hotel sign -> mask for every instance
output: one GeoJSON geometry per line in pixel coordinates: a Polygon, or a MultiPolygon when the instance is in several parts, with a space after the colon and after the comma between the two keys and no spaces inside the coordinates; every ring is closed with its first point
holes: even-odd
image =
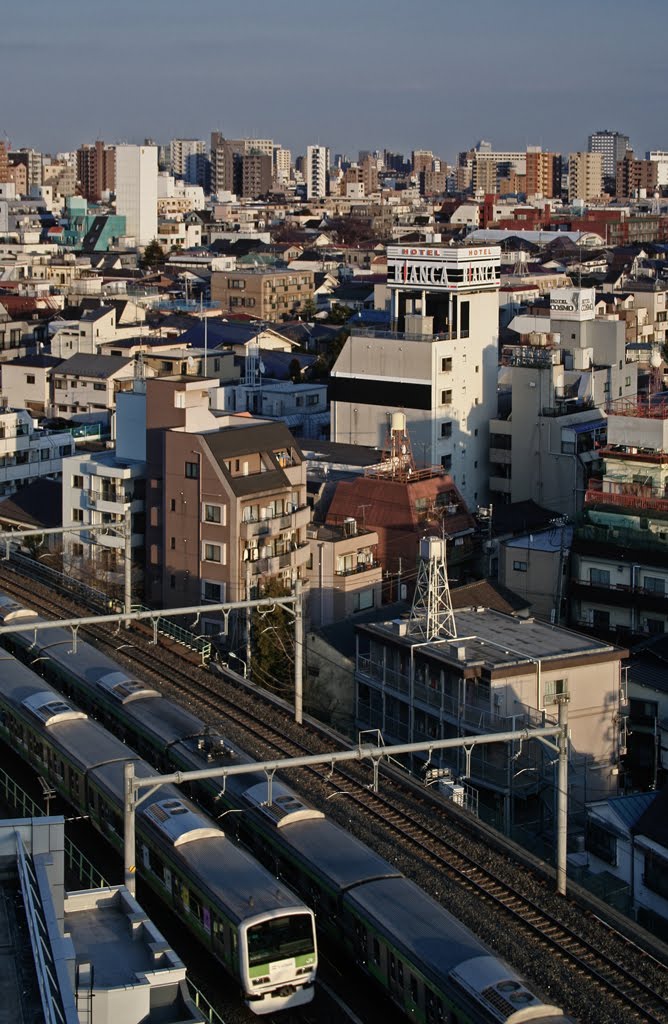
{"type": "Polygon", "coordinates": [[[550,291],[550,314],[552,318],[561,320],[580,321],[595,319],[595,289],[591,288],[571,289],[557,289],[550,291]]]}
{"type": "Polygon", "coordinates": [[[411,291],[417,290],[459,292],[490,290],[498,290],[500,275],[500,248],[495,246],[468,248],[459,248],[432,246],[398,246],[388,246],[387,252],[388,266],[388,285],[392,288],[411,291]]]}

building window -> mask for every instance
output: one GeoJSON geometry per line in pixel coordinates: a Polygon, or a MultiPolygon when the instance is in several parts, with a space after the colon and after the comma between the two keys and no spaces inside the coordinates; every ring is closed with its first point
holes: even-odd
{"type": "Polygon", "coordinates": [[[170,574],[170,587],[171,589],[175,589],[176,585],[176,577],[173,573],[171,576],[170,574]]]}
{"type": "Polygon", "coordinates": [[[652,635],[663,634],[665,631],[665,624],[663,619],[648,618],[646,621],[647,632],[652,635]]]}
{"type": "Polygon", "coordinates": [[[550,704],[555,703],[558,696],[566,693],[566,679],[560,679],[546,680],[544,687],[544,704],[550,704]]]}
{"type": "Polygon", "coordinates": [[[73,522],[78,523],[83,522],[83,510],[80,508],[73,508],[71,517],[73,522]]]}
{"type": "Polygon", "coordinates": [[[224,583],[202,580],[202,600],[221,603],[224,599],[224,583]]]}
{"type": "Polygon", "coordinates": [[[665,594],[665,582],[664,578],[649,576],[644,576],[644,589],[649,592],[656,594],[663,595],[665,594]]]}
{"type": "Polygon", "coordinates": [[[452,404],[452,389],[448,389],[441,392],[441,404],[446,405],[452,404]]]}
{"type": "Polygon", "coordinates": [[[629,376],[628,375],[625,379],[625,386],[627,387],[631,386],[631,377],[629,376]]]}
{"type": "Polygon", "coordinates": [[[668,860],[662,857],[655,851],[646,851],[644,859],[644,868],[643,881],[647,888],[664,898],[668,898],[668,860]]]}
{"type": "Polygon", "coordinates": [[[515,560],[513,563],[513,571],[526,573],[527,571],[528,565],[526,561],[515,560]]]}
{"type": "Polygon", "coordinates": [[[211,504],[204,504],[204,521],[208,523],[217,524],[224,524],[224,511],[223,506],[211,504]]]}
{"type": "Polygon", "coordinates": [[[27,374],[26,377],[26,384],[31,385],[31,384],[35,384],[35,375],[31,374],[27,374]]]}
{"type": "Polygon", "coordinates": [[[84,483],[82,475],[74,475],[72,478],[72,487],[75,489],[83,489],[84,483]]]}
{"type": "Polygon", "coordinates": [[[452,434],[452,421],[446,421],[441,424],[441,438],[450,438],[452,434]]]}
{"type": "Polygon", "coordinates": [[[204,543],[204,550],[203,557],[205,561],[223,563],[224,559],[223,554],[225,545],[208,543],[204,543]]]}
{"type": "Polygon", "coordinates": [[[452,366],[453,362],[452,357],[443,357],[441,361],[441,372],[449,372],[452,370],[452,366]]]}
{"type": "Polygon", "coordinates": [[[617,840],[614,834],[601,825],[589,820],[586,822],[585,841],[585,848],[597,857],[612,865],[616,865],[617,861],[617,840]]]}
{"type": "Polygon", "coordinates": [[[359,591],[355,596],[354,606],[356,611],[366,610],[374,607],[375,601],[374,589],[366,589],[368,590],[359,591]]]}
{"type": "Polygon", "coordinates": [[[170,501],[170,510],[171,512],[175,512],[176,508],[176,501],[173,497],[170,501]]]}
{"type": "Polygon", "coordinates": [[[170,540],[170,548],[171,550],[175,550],[176,546],[176,539],[173,535],[170,540]]]}
{"type": "Polygon", "coordinates": [[[185,464],[185,474],[186,478],[193,479],[198,479],[199,475],[199,467],[197,462],[188,462],[188,460],[185,464]]]}
{"type": "Polygon", "coordinates": [[[452,465],[452,454],[449,454],[441,456],[441,467],[445,470],[450,470],[452,465]]]}
{"type": "Polygon", "coordinates": [[[608,587],[610,586],[610,574],[609,570],[595,568],[591,568],[589,573],[590,577],[590,584],[592,585],[608,587]]]}

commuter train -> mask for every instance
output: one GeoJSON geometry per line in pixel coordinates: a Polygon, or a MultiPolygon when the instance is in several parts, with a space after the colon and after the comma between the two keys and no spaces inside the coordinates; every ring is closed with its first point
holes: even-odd
{"type": "MultiPolygon", "coordinates": [[[[140,874],[240,984],[246,1005],[258,1015],[305,1004],[313,998],[317,961],[314,913],[231,839],[173,786],[164,786],[151,793],[136,811],[137,860],[140,874]]],[[[117,849],[123,846],[124,762],[134,761],[137,776],[154,775],[154,770],[117,738],[89,718],[15,658],[3,651],[0,657],[0,736],[51,783],[71,805],[89,816],[93,824],[117,849]]]]}
{"type": "MultiPolygon", "coordinates": [[[[225,821],[256,856],[314,909],[319,932],[339,944],[411,1019],[428,1024],[571,1024],[559,1008],[543,1003],[505,962],[495,956],[446,910],[390,864],[301,798],[281,781],[274,779],[270,804],[266,777],[259,772],[203,781],[194,795],[207,809],[225,821]]],[[[29,661],[57,687],[133,746],[161,771],[190,770],[251,762],[250,757],[187,710],[133,676],[96,648],[80,641],[73,656],[69,630],[30,631],[29,624],[40,617],[0,594],[0,623],[15,624],[20,632],[2,635],[2,640],[16,655],[29,661]]]]}

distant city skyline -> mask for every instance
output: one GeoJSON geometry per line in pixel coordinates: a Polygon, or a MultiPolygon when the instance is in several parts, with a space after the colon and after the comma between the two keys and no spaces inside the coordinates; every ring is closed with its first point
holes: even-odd
{"type": "Polygon", "coordinates": [[[408,155],[412,149],[430,149],[448,161],[483,137],[498,150],[521,150],[532,144],[564,153],[586,149],[588,134],[606,128],[627,134],[636,153],[668,148],[668,130],[657,115],[666,103],[668,88],[663,48],[668,22],[668,5],[651,0],[637,0],[631,11],[618,0],[563,1],[557,9],[520,0],[481,0],[474,6],[455,0],[415,0],[409,5],[398,0],[337,0],[336,7],[318,8],[304,0],[260,0],[250,9],[229,8],[214,0],[203,0],[194,8],[176,0],[118,0],[105,6],[82,0],[31,0],[0,20],[0,87],[4,100],[0,137],[17,148],[29,145],[45,152],[70,151],[86,141],[141,142],[148,136],[163,144],[175,137],[205,138],[217,128],[229,137],[270,137],[299,156],[313,143],[356,157],[358,149],[387,149],[408,155]]]}

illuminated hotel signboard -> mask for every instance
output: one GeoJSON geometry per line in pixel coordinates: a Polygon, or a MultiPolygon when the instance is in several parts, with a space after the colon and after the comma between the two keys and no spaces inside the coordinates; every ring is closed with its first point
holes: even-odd
{"type": "Polygon", "coordinates": [[[499,288],[500,274],[500,246],[464,248],[395,245],[387,247],[388,273],[388,286],[395,289],[457,292],[495,290],[499,288]]]}

